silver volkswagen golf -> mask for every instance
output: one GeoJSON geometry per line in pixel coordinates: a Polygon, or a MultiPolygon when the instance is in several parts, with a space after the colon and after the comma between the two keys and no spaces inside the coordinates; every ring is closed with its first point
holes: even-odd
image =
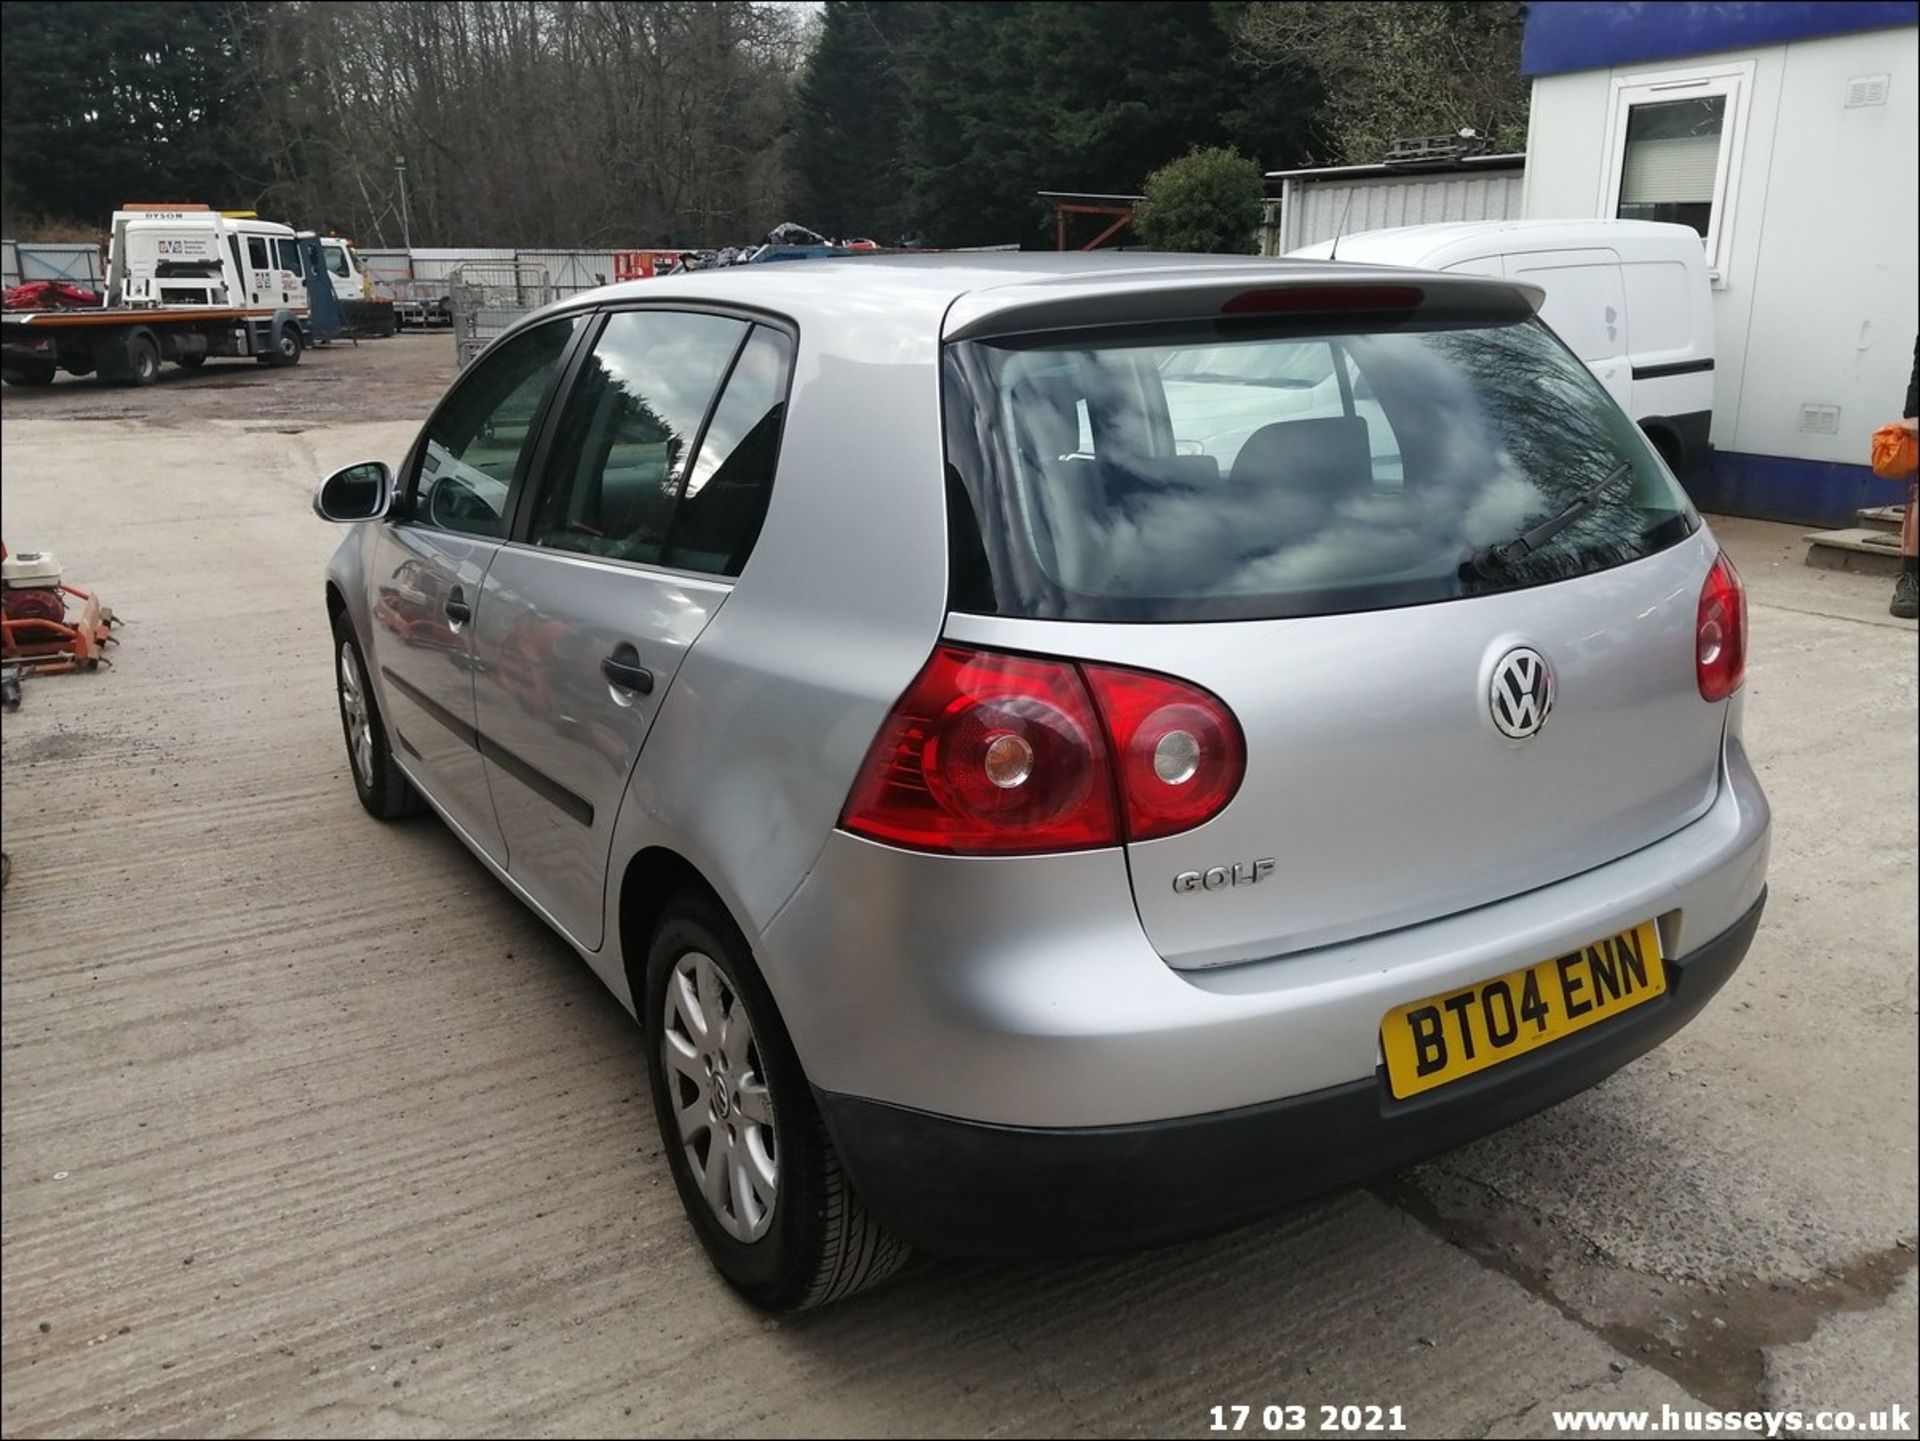
{"type": "Polygon", "coordinates": [[[1744,958],[1763,908],[1770,811],[1740,740],[1746,604],[1737,574],[1646,439],[1535,314],[1539,292],[1495,279],[1322,264],[1141,255],[874,258],[743,267],[610,287],[528,316],[461,375],[396,471],[372,461],[328,477],[314,505],[350,529],[326,575],[341,716],[359,800],[382,820],[430,806],[506,886],[561,934],[643,1024],[658,1124],[691,1224],[724,1278],[758,1305],[792,1310],[838,1299],[895,1271],[909,1251],[1029,1253],[1145,1245],[1233,1223],[1476,1136],[1588,1088],[1689,1021],[1744,958]]]}

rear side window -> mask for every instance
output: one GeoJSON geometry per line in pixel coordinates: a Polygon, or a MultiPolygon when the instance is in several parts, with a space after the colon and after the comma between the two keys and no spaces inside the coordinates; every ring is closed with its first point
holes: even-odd
{"type": "Polygon", "coordinates": [[[1636,428],[1568,349],[1538,319],[1440,327],[1414,319],[1371,330],[1316,332],[1220,322],[1113,338],[1065,334],[967,342],[947,347],[944,392],[954,607],[980,613],[1097,621],[1279,618],[1422,604],[1566,578],[1644,557],[1691,534],[1698,518],[1636,428]],[[1468,563],[1477,550],[1509,541],[1567,510],[1584,489],[1612,476],[1591,507],[1531,552],[1489,569],[1468,563]]]}
{"type": "Polygon", "coordinates": [[[743,567],[764,516],[778,450],[792,342],[777,330],[728,317],[666,310],[614,313],[571,390],[546,468],[547,480],[528,539],[535,545],[625,561],[734,575],[743,567]]]}
{"type": "Polygon", "coordinates": [[[268,244],[264,237],[250,235],[247,239],[248,255],[252,269],[264,270],[271,268],[268,244]]]}
{"type": "Polygon", "coordinates": [[[698,455],[686,478],[670,530],[665,562],[670,566],[729,576],[739,575],[759,533],[769,500],[779,447],[793,346],[788,335],[765,326],[756,326],[742,351],[710,421],[698,455]]]}

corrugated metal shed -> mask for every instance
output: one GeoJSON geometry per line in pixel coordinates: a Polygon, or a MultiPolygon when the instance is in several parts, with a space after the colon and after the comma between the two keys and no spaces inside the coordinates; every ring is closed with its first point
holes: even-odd
{"type": "Polygon", "coordinates": [[[1510,219],[1522,216],[1524,155],[1473,156],[1445,169],[1400,170],[1383,164],[1269,173],[1266,180],[1280,182],[1279,221],[1263,230],[1263,253],[1276,256],[1341,234],[1433,222],[1510,219]]]}

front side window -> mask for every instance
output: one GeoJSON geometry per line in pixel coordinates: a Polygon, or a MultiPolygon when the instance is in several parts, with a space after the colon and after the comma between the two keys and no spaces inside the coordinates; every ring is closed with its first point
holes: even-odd
{"type": "Polygon", "coordinates": [[[546,397],[581,319],[574,317],[535,326],[502,342],[479,359],[430,422],[409,487],[408,519],[434,528],[483,537],[503,538],[507,522],[507,504],[515,476],[531,450],[546,397]]]}
{"type": "Polygon", "coordinates": [[[1691,534],[1698,518],[1638,431],[1573,354],[1536,318],[1321,332],[1213,324],[1143,331],[1125,342],[1099,336],[1034,336],[949,346],[944,381],[955,608],[1022,617],[1104,621],[1280,618],[1423,604],[1569,578],[1647,556],[1691,534]],[[1612,476],[1591,507],[1536,550],[1493,567],[1469,563],[1480,549],[1505,543],[1565,511],[1584,490],[1612,476]]]}
{"type": "Polygon", "coordinates": [[[569,392],[545,471],[545,484],[528,538],[534,545],[638,563],[664,564],[673,516],[709,411],[750,330],[748,321],[708,314],[643,310],[613,313],[569,392]]]}
{"type": "Polygon", "coordinates": [[[326,246],[323,250],[328,270],[334,275],[344,278],[351,276],[346,254],[343,249],[326,246]]]}
{"type": "Polygon", "coordinates": [[[297,240],[280,237],[274,242],[278,255],[278,262],[280,270],[298,274],[302,273],[303,267],[299,256],[297,240]]]}

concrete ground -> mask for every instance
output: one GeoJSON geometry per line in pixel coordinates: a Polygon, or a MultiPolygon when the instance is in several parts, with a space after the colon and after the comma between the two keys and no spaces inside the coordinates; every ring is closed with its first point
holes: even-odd
{"type": "Polygon", "coordinates": [[[1747,734],[1776,806],[1772,903],[1751,958],[1695,1025],[1590,1094],[1434,1163],[1227,1235],[1153,1253],[1045,1265],[921,1262],[887,1289],[822,1314],[777,1322],[746,1309],[708,1271],[683,1221],[646,1102],[638,1032],[583,966],[431,819],[384,828],[362,814],[345,770],[318,577],[338,534],[306,509],[315,476],[350,459],[398,455],[411,434],[419,405],[360,382],[391,365],[427,395],[445,378],[445,340],[405,339],[303,362],[317,413],[248,366],[142,392],[93,391],[108,420],[76,407],[84,386],[7,397],[1,427],[7,541],[54,552],[127,620],[111,672],[28,680],[23,710],[4,719],[4,837],[16,867],[3,915],[0,1428],[5,1435],[1206,1435],[1215,1405],[1304,1405],[1313,1431],[1322,1404],[1399,1406],[1415,1436],[1548,1436],[1556,1407],[1875,1408],[1916,1405],[1916,630],[1886,616],[1887,582],[1803,567],[1796,531],[1736,521],[1719,524],[1750,586],[1754,638],[1747,734]]]}

